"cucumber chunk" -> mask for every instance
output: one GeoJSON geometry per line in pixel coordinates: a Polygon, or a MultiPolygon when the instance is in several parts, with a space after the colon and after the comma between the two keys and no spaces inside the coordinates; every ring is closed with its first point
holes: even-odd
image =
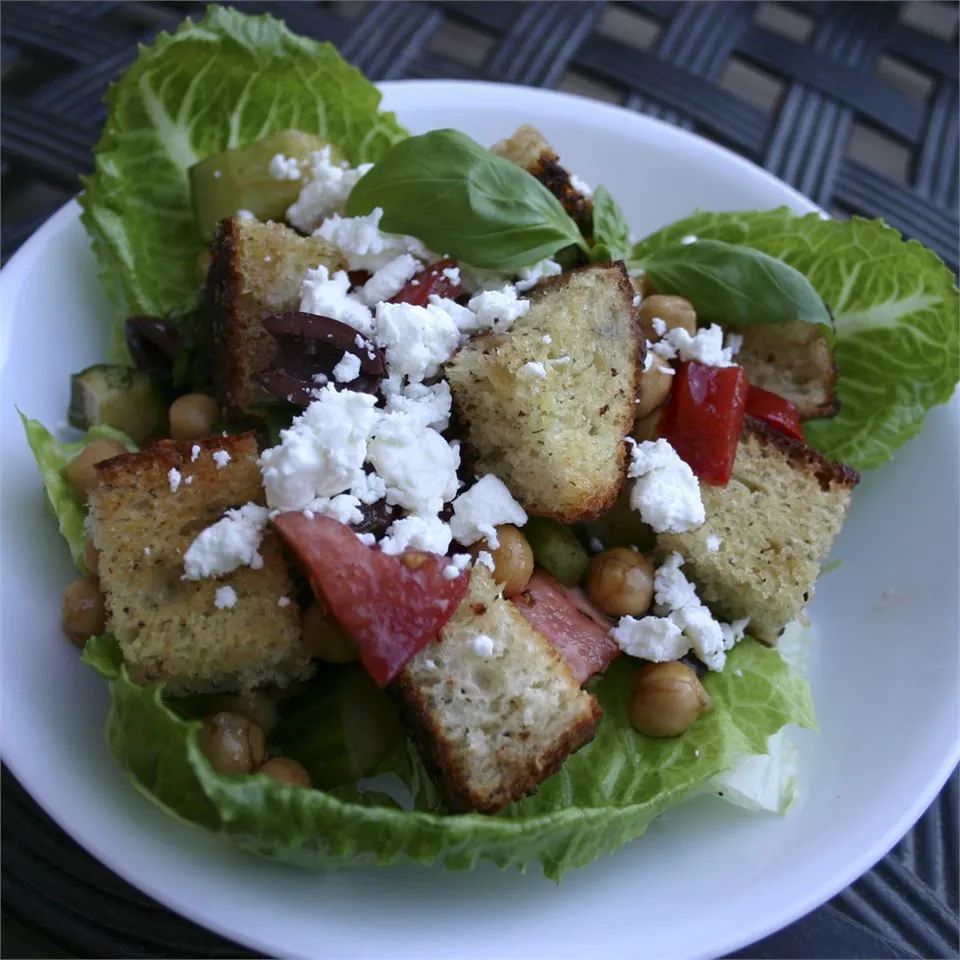
{"type": "MultiPolygon", "coordinates": [[[[189,171],[193,207],[198,229],[203,239],[211,239],[219,220],[236,215],[240,210],[250,211],[258,220],[283,220],[288,207],[297,200],[305,180],[274,179],[269,170],[271,159],[278,154],[306,161],[312,153],[326,146],[328,142],[314,135],[295,130],[288,130],[269,136],[246,147],[230,149],[207,158],[192,166],[189,171]]],[[[345,158],[336,147],[331,147],[332,159],[339,161],[345,158]]]]}
{"type": "Polygon", "coordinates": [[[571,586],[577,584],[585,574],[589,561],[589,556],[571,529],[555,521],[540,517],[531,517],[523,529],[533,551],[535,562],[544,568],[561,582],[571,586]]]}
{"type": "Polygon", "coordinates": [[[84,431],[96,425],[106,425],[125,432],[138,446],[161,430],[166,421],[166,404],[147,373],[128,367],[97,364],[71,376],[70,401],[68,411],[68,422],[75,427],[84,431]]]}

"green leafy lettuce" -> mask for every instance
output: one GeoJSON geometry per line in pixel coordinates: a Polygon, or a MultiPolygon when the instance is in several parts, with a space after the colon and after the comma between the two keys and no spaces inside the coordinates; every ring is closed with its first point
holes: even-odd
{"type": "Polygon", "coordinates": [[[74,562],[82,572],[87,573],[83,560],[86,507],[66,476],[65,469],[70,460],[93,439],[103,438],[116,440],[132,451],[137,448],[125,434],[108,426],[94,426],[79,442],[65,443],[56,439],[39,421],[28,418],[21,413],[21,418],[30,448],[33,453],[43,480],[49,506],[57,518],[60,532],[68,543],[74,562]]]}
{"type": "Polygon", "coordinates": [[[784,208],[766,212],[699,213],[661,230],[637,244],[633,257],[640,260],[688,235],[752,247],[786,262],[806,276],[832,312],[836,332],[835,355],[839,375],[837,388],[841,411],[833,418],[805,423],[807,440],[828,456],[862,469],[876,467],[886,462],[900,445],[919,432],[924,415],[933,405],[949,401],[960,374],[960,335],[958,331],[958,297],[953,275],[935,254],[914,241],[904,241],[898,232],[880,221],[855,218],[847,221],[825,220],[815,213],[800,217],[784,208]]]}
{"type": "MultiPolygon", "coordinates": [[[[540,862],[551,879],[641,835],[657,815],[707,784],[711,777],[732,767],[740,757],[766,752],[769,737],[790,722],[813,727],[813,710],[808,687],[774,651],[748,639],[731,651],[725,671],[704,678],[714,705],[683,737],[671,740],[650,740],[633,732],[626,718],[633,670],[625,658],[615,663],[595,688],[605,713],[595,740],[574,755],[534,794],[495,817],[437,813],[421,769],[410,749],[397,749],[378,765],[378,781],[391,776],[409,789],[414,809],[403,809],[389,798],[390,790],[361,792],[351,783],[330,791],[295,789],[262,775],[228,776],[215,772],[196,743],[199,723],[181,716],[165,702],[161,686],[139,686],[129,680],[115,641],[109,636],[89,640],[83,658],[107,679],[113,699],[107,722],[107,740],[114,754],[142,792],[177,817],[225,835],[245,849],[301,866],[362,866],[413,862],[467,870],[483,859],[505,868],[540,862]]],[[[296,755],[297,745],[287,730],[282,749],[296,755]]],[[[307,763],[313,748],[308,742],[299,753],[307,763]]]]}
{"type": "MultiPolygon", "coordinates": [[[[131,313],[162,315],[193,308],[197,298],[195,263],[203,245],[194,222],[187,171],[195,162],[225,149],[247,145],[272,133],[293,128],[336,142],[353,163],[374,161],[404,134],[392,114],[379,113],[380,94],[374,86],[342,59],[332,45],[297,36],[271,16],[248,16],[231,9],[213,6],[197,24],[186,20],[173,36],[162,32],[151,46],[142,48],[135,62],[108,93],[108,119],[95,153],[95,171],[86,181],[81,201],[84,225],[91,236],[105,286],[116,306],[118,321],[131,313]]],[[[126,360],[121,323],[116,322],[110,360],[126,360]]]]}

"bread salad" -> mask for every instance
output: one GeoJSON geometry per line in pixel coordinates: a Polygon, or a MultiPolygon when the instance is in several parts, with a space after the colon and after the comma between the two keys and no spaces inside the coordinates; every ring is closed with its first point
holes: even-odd
{"type": "Polygon", "coordinates": [[[140,790],[174,814],[264,854],[301,865],[537,863],[553,878],[639,836],[656,815],[704,791],[757,810],[783,812],[795,794],[795,756],[785,726],[815,726],[811,695],[797,663],[805,611],[863,469],[879,467],[953,391],[958,369],[957,294],[951,273],[934,255],[881,222],[774,211],[696,214],[638,241],[609,191],[579,179],[534,126],[523,126],[489,148],[450,128],[410,137],[379,105],[379,92],[329,46],[295,36],[279,21],[212,6],[201,21],[155,39],[110,91],[108,119],[80,205],[115,313],[108,361],[75,373],[70,386],[71,441],[23,418],[51,503],[82,575],[63,596],[63,629],[112,690],[107,742],[140,790]]]}

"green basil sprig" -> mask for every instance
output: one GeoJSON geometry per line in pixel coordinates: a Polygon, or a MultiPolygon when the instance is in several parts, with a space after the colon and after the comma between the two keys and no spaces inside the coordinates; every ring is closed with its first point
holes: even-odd
{"type": "Polygon", "coordinates": [[[530,174],[505,158],[495,155],[458,131],[445,129],[406,139],[393,146],[355,186],[348,200],[347,215],[360,216],[379,206],[383,209],[382,229],[415,236],[431,248],[481,268],[509,271],[520,270],[574,243],[586,252],[587,246],[577,227],[554,196],[530,174]]]}
{"type": "Polygon", "coordinates": [[[626,218],[608,190],[600,185],[593,193],[593,245],[590,251],[590,259],[594,262],[621,260],[629,260],[631,253],[631,246],[629,238],[629,230],[626,218]]]}
{"type": "Polygon", "coordinates": [[[700,239],[687,244],[678,243],[662,247],[641,260],[631,262],[630,267],[642,267],[658,293],[680,295],[691,301],[702,322],[735,325],[769,324],[797,320],[818,324],[832,329],[832,318],[822,299],[808,279],[797,270],[780,260],[752,248],[715,240],[700,239]]]}

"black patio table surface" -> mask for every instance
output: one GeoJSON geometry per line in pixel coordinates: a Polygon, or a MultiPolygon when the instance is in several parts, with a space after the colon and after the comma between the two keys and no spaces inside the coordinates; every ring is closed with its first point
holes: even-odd
{"type": "MultiPolygon", "coordinates": [[[[247,12],[272,12],[300,33],[331,41],[372,79],[435,78],[479,79],[549,87],[613,102],[701,134],[760,164],[835,215],[879,217],[936,251],[955,272],[958,265],[958,4],[935,2],[630,2],[349,2],[253,2],[236,4],[247,12]]],[[[4,1],[0,6],[2,255],[6,261],[49,214],[79,190],[78,177],[92,169],[92,151],[104,117],[105,87],[134,59],[137,44],[203,10],[203,3],[4,1]]],[[[66,836],[5,770],[2,779],[2,957],[245,957],[254,955],[166,910],[107,870],[66,836]]],[[[778,933],[735,954],[745,958],[958,957],[958,803],[958,773],[912,831],[878,865],[827,904],[778,933]]]]}

